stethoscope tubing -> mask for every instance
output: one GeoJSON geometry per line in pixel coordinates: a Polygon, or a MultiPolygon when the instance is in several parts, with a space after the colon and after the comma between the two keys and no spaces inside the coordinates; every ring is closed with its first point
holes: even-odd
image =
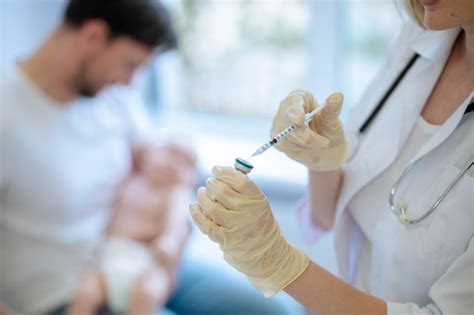
{"type": "MultiPolygon", "coordinates": [[[[414,219],[410,218],[406,213],[407,209],[402,207],[397,207],[395,204],[395,195],[400,183],[422,158],[409,163],[391,189],[389,199],[390,210],[398,217],[403,224],[415,224],[421,222],[433,212],[446,197],[463,176],[471,167],[474,163],[474,158],[467,162],[464,168],[454,179],[443,193],[430,208],[426,213],[419,217],[414,219]]],[[[355,148],[350,153],[348,160],[349,162],[356,154],[360,146],[361,137],[378,115],[386,102],[415,63],[419,57],[419,53],[414,53],[407,64],[397,76],[388,89],[367,118],[360,126],[356,139],[352,139],[356,142],[355,148]]],[[[474,100],[472,100],[465,110],[464,115],[473,111],[474,111],[474,100]]]]}
{"type": "Polygon", "coordinates": [[[430,215],[437,208],[463,176],[472,166],[474,163],[474,159],[472,159],[466,163],[464,167],[458,174],[451,182],[441,195],[427,211],[421,216],[417,218],[412,218],[406,214],[407,209],[399,206],[395,206],[395,196],[397,191],[400,184],[403,180],[418,163],[422,158],[410,163],[404,170],[402,174],[395,183],[392,188],[390,192],[389,203],[391,211],[398,217],[403,224],[416,224],[422,221],[430,215]]]}

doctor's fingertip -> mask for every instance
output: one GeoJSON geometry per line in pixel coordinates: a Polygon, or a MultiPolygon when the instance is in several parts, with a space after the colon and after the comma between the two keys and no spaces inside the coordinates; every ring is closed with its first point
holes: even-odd
{"type": "Polygon", "coordinates": [[[336,91],[335,90],[328,98],[328,102],[340,102],[344,100],[344,96],[342,92],[336,91]]]}

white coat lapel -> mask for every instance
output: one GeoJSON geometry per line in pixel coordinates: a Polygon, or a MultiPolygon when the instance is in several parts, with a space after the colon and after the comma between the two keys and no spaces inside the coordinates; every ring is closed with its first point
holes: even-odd
{"type": "MultiPolygon", "coordinates": [[[[340,217],[352,197],[364,186],[385,170],[394,160],[413,127],[437,77],[440,70],[434,71],[429,60],[419,60],[406,75],[392,95],[387,101],[383,109],[373,123],[367,135],[362,135],[361,147],[358,154],[345,169],[344,185],[338,205],[336,220],[340,217]],[[424,80],[420,82],[420,78],[434,78],[430,80],[424,80]]],[[[407,60],[415,53],[411,50],[407,55],[407,60]]]]}
{"type": "Polygon", "coordinates": [[[430,152],[441,144],[454,130],[459,124],[467,107],[474,98],[474,92],[472,92],[468,98],[464,102],[451,116],[443,125],[438,131],[421,149],[415,156],[412,160],[417,160],[421,158],[430,152]]]}
{"type": "MultiPolygon", "coordinates": [[[[439,51],[449,51],[451,46],[459,31],[458,29],[442,33],[434,32],[422,32],[413,38],[412,42],[408,43],[411,48],[400,50],[393,58],[398,58],[398,66],[403,65],[416,52],[422,57],[407,74],[394,92],[394,96],[389,99],[370,129],[369,135],[363,140],[359,151],[353,160],[347,163],[344,168],[344,181],[336,211],[336,228],[335,240],[338,258],[339,272],[344,279],[351,281],[356,267],[348,254],[349,248],[356,248],[358,243],[357,236],[361,232],[351,215],[344,215],[348,204],[354,195],[375,177],[384,171],[394,160],[410,133],[443,68],[445,60],[438,65],[433,64],[434,58],[439,51]]],[[[362,102],[375,105],[370,93],[362,102]]],[[[389,73],[396,70],[387,68],[380,78],[382,80],[389,73]]],[[[383,88],[379,81],[377,90],[383,88]]],[[[382,85],[387,88],[390,83],[382,85]]]]}
{"type": "Polygon", "coordinates": [[[365,152],[349,164],[345,170],[346,175],[344,185],[338,205],[336,220],[340,217],[350,200],[360,189],[384,171],[394,160],[410,134],[424,106],[444,67],[446,61],[450,53],[451,47],[459,32],[458,28],[441,33],[429,32],[423,33],[422,37],[417,39],[411,44],[412,48],[404,53],[407,61],[416,51],[420,57],[403,79],[384,106],[386,110],[382,110],[372,125],[370,134],[362,142],[360,151],[365,152]]]}

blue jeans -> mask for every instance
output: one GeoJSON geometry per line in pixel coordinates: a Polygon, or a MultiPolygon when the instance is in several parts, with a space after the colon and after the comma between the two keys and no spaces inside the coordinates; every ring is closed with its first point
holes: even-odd
{"type": "MultiPolygon", "coordinates": [[[[163,309],[156,312],[157,315],[173,314],[182,315],[278,315],[302,313],[302,309],[295,302],[285,295],[278,296],[271,299],[265,299],[257,290],[252,287],[246,278],[223,263],[208,262],[204,257],[199,257],[185,253],[179,271],[177,288],[163,309]]],[[[64,315],[67,307],[63,306],[50,313],[50,315],[64,315]]],[[[104,307],[96,315],[114,315],[108,308],[104,307]]]]}

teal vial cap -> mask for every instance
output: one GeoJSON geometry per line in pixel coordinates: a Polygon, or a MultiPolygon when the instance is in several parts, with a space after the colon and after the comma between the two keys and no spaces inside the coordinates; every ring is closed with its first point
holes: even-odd
{"type": "Polygon", "coordinates": [[[246,174],[250,173],[254,166],[249,162],[241,158],[237,158],[235,159],[234,168],[240,171],[245,174],[246,174]]]}

